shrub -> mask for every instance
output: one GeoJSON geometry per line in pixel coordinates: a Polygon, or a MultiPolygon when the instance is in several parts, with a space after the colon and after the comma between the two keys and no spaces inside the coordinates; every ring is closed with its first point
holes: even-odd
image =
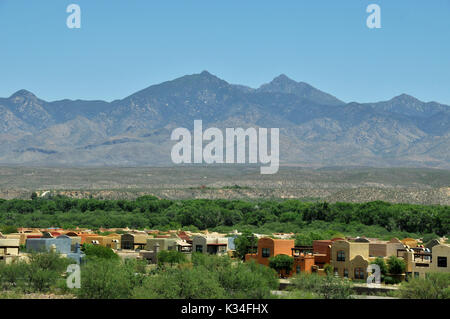
{"type": "Polygon", "coordinates": [[[42,269],[51,270],[60,273],[64,272],[68,268],[66,267],[74,262],[66,258],[61,257],[60,253],[54,252],[43,252],[41,253],[32,253],[29,255],[30,261],[30,265],[37,267],[38,269],[42,269]]]}
{"type": "Polygon", "coordinates": [[[170,266],[174,266],[172,265],[177,264],[183,263],[187,261],[186,255],[178,251],[173,250],[169,251],[164,250],[159,252],[158,253],[157,255],[158,265],[170,264],[170,266]]]}
{"type": "Polygon", "coordinates": [[[333,275],[321,276],[314,274],[302,273],[292,278],[293,290],[297,290],[301,291],[305,293],[313,293],[320,298],[325,299],[350,299],[352,291],[352,286],[350,282],[346,279],[335,277],[333,275]]]}
{"type": "Polygon", "coordinates": [[[402,259],[395,256],[390,256],[387,261],[388,272],[391,274],[402,274],[405,272],[406,266],[405,261],[402,259]]]}
{"type": "Polygon", "coordinates": [[[275,269],[280,275],[283,270],[287,275],[292,269],[294,261],[293,257],[284,254],[280,254],[273,257],[269,258],[269,267],[275,269]]]}
{"type": "Polygon", "coordinates": [[[61,273],[54,270],[48,269],[44,269],[35,264],[29,265],[26,277],[28,281],[29,285],[28,285],[26,290],[30,292],[44,292],[50,290],[51,287],[56,285],[57,281],[61,276],[61,273]]]}
{"type": "Polygon", "coordinates": [[[125,265],[117,261],[93,257],[90,261],[81,268],[81,287],[78,292],[78,297],[86,299],[107,299],[130,298],[133,287],[133,279],[134,273],[129,270],[125,265]]]}
{"type": "Polygon", "coordinates": [[[104,247],[104,246],[89,244],[83,244],[82,249],[88,258],[94,257],[98,258],[109,259],[114,259],[118,260],[119,256],[110,248],[104,247]]]}
{"type": "Polygon", "coordinates": [[[0,263],[0,288],[4,290],[8,290],[16,288],[23,286],[25,279],[25,275],[28,265],[24,262],[14,262],[10,264],[0,263]]]}
{"type": "Polygon", "coordinates": [[[258,239],[257,238],[254,234],[249,231],[244,231],[241,235],[236,237],[234,241],[236,249],[236,256],[243,260],[245,259],[245,255],[249,253],[254,253],[254,251],[257,247],[257,243],[258,239]]]}
{"type": "Polygon", "coordinates": [[[403,282],[400,286],[398,291],[398,295],[400,298],[415,299],[450,299],[450,273],[428,273],[426,278],[414,278],[407,282],[403,282]]]}
{"type": "Polygon", "coordinates": [[[233,267],[228,267],[223,270],[218,272],[219,281],[229,298],[248,299],[258,299],[271,298],[271,290],[278,289],[279,283],[275,271],[269,268],[258,264],[254,261],[243,263],[239,263],[233,267]]]}
{"type": "Polygon", "coordinates": [[[144,282],[142,286],[135,289],[133,293],[133,297],[139,299],[193,299],[216,298],[225,298],[225,291],[220,285],[215,274],[201,266],[196,268],[183,268],[171,269],[161,272],[154,276],[148,277],[144,282]]]}

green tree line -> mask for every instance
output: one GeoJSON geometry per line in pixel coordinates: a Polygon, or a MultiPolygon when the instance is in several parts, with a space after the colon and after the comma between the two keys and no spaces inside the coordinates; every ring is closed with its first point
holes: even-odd
{"type": "Polygon", "coordinates": [[[449,234],[450,224],[450,206],[402,204],[393,204],[379,201],[364,203],[348,203],[306,202],[298,200],[268,200],[254,201],[218,199],[214,200],[199,199],[181,200],[158,199],[152,196],[146,196],[133,200],[72,199],[58,196],[48,199],[36,198],[32,200],[0,200],[0,225],[23,227],[63,227],[68,228],[76,226],[92,228],[107,227],[155,228],[162,229],[175,228],[212,229],[220,230],[233,229],[247,229],[251,231],[272,232],[300,232],[306,229],[319,229],[345,233],[372,232],[368,235],[401,233],[406,234],[436,234],[441,236],[449,234]]]}

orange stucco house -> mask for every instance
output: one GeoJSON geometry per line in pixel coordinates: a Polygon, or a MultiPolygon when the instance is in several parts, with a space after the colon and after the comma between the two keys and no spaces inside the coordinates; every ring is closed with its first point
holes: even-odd
{"type": "Polygon", "coordinates": [[[276,239],[265,237],[258,239],[258,249],[256,254],[246,254],[245,261],[254,260],[260,264],[267,266],[269,266],[269,258],[282,254],[294,257],[294,264],[291,272],[287,274],[283,273],[284,276],[290,276],[296,273],[303,272],[312,272],[312,267],[314,264],[314,256],[311,254],[304,253],[295,248],[295,241],[292,239],[276,239]]]}

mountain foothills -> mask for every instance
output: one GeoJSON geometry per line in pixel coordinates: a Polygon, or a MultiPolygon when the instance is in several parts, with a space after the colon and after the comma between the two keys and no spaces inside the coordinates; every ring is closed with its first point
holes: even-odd
{"type": "Polygon", "coordinates": [[[426,103],[404,94],[385,102],[369,103],[346,103],[303,82],[297,82],[282,75],[256,89],[240,85],[230,84],[205,71],[199,74],[190,75],[149,87],[123,99],[110,102],[101,101],[67,100],[48,102],[40,99],[27,90],[20,90],[8,98],[0,98],[0,164],[102,166],[106,165],[131,166],[171,165],[170,150],[174,143],[170,138],[171,131],[178,126],[192,129],[194,120],[202,119],[204,129],[208,127],[255,127],[280,128],[280,164],[321,165],[405,166],[450,168],[450,107],[434,102],[426,103]]]}

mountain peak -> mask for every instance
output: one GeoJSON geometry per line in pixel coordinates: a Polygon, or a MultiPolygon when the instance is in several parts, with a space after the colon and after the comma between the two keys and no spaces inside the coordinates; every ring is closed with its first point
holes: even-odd
{"type": "Polygon", "coordinates": [[[209,72],[206,70],[205,70],[201,72],[200,75],[205,76],[215,76],[213,75],[209,72]]]}
{"type": "Polygon", "coordinates": [[[403,93],[399,95],[394,97],[392,100],[417,100],[416,98],[410,95],[403,93]]]}
{"type": "Polygon", "coordinates": [[[321,91],[315,88],[309,84],[304,82],[297,82],[293,80],[284,74],[282,74],[274,78],[269,84],[263,84],[258,90],[261,92],[272,92],[292,94],[296,95],[299,97],[311,100],[324,105],[341,105],[344,103],[335,97],[331,95],[321,91]]]}
{"type": "Polygon", "coordinates": [[[274,82],[297,82],[293,80],[284,74],[280,74],[280,75],[276,77],[271,81],[274,82]]]}
{"type": "Polygon", "coordinates": [[[215,75],[206,70],[204,70],[199,74],[195,74],[192,76],[199,78],[207,80],[211,80],[223,82],[226,82],[215,75]]]}
{"type": "Polygon", "coordinates": [[[414,97],[410,95],[404,93],[402,94],[397,96],[391,99],[390,102],[405,104],[409,104],[414,103],[414,104],[418,103],[422,103],[421,101],[414,97]]]}
{"type": "Polygon", "coordinates": [[[26,89],[21,89],[10,96],[10,99],[22,98],[31,99],[29,98],[35,99],[37,98],[34,94],[29,91],[25,90],[26,89]]]}

